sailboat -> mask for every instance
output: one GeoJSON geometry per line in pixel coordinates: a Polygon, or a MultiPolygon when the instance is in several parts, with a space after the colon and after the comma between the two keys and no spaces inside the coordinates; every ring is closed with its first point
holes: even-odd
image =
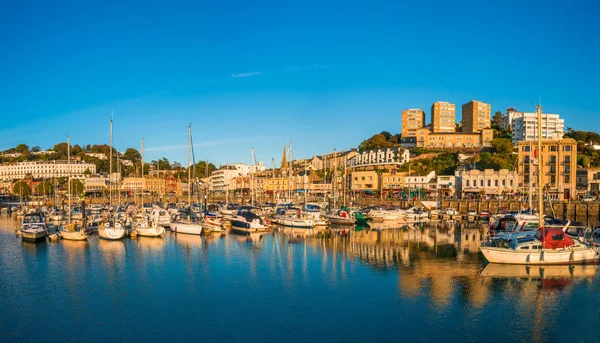
{"type": "MultiPolygon", "coordinates": [[[[116,213],[114,214],[109,212],[109,216],[107,220],[98,227],[98,234],[100,238],[111,240],[118,240],[124,238],[126,234],[126,231],[122,224],[115,218],[116,213]]],[[[110,125],[110,151],[109,174],[109,199],[110,207],[112,207],[112,176],[111,178],[112,170],[112,162],[113,140],[113,134],[112,136],[113,126],[112,128],[113,120],[111,116],[110,125]]]]}
{"type": "Polygon", "coordinates": [[[581,241],[566,234],[566,228],[544,225],[544,212],[542,187],[543,183],[542,140],[542,111],[539,104],[536,109],[538,120],[538,185],[539,228],[534,236],[514,237],[508,240],[499,240],[494,242],[493,246],[481,246],[480,250],[490,263],[513,264],[541,265],[582,264],[600,262],[599,249],[585,242],[581,241]]]}
{"type": "MultiPolygon", "coordinates": [[[[187,218],[184,218],[180,215],[176,216],[175,219],[169,226],[171,230],[177,233],[198,235],[202,234],[203,228],[202,223],[195,218],[196,216],[192,210],[192,206],[191,200],[193,189],[192,185],[191,164],[192,139],[191,132],[191,123],[188,127],[188,198],[189,212],[187,218]]],[[[195,162],[194,164],[194,171],[195,169],[195,162]]],[[[195,181],[193,185],[196,185],[195,181]]]]}
{"type": "MultiPolygon", "coordinates": [[[[132,224],[132,228],[136,231],[137,235],[147,237],[158,237],[162,236],[165,232],[164,227],[160,226],[157,221],[153,220],[149,223],[147,214],[144,212],[143,199],[143,190],[142,192],[142,197],[141,218],[132,224]]],[[[142,164],[141,166],[142,176],[143,178],[144,156],[144,138],[142,138],[142,158],[141,160],[142,164]]]]}
{"type": "MultiPolygon", "coordinates": [[[[87,233],[85,229],[84,225],[78,225],[77,221],[73,220],[71,216],[71,184],[70,161],[70,138],[71,137],[67,136],[68,140],[67,151],[68,157],[67,162],[68,168],[68,188],[69,210],[69,215],[68,222],[64,224],[59,225],[57,232],[60,238],[66,240],[82,241],[87,240],[87,233]]],[[[85,223],[85,209],[83,209],[82,214],[83,223],[85,223]]]]}

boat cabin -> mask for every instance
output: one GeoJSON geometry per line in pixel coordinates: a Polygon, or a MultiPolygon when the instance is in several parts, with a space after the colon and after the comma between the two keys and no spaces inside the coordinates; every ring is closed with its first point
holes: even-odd
{"type": "Polygon", "coordinates": [[[557,249],[569,247],[575,244],[569,236],[565,234],[561,228],[557,227],[544,227],[539,230],[536,234],[536,239],[541,242],[544,249],[557,249]]]}

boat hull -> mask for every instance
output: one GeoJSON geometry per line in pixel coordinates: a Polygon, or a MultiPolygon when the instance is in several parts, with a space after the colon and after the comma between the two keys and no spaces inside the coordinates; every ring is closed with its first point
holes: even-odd
{"type": "Polygon", "coordinates": [[[231,220],[231,229],[238,232],[245,233],[250,233],[264,231],[266,230],[266,227],[262,227],[254,226],[247,222],[239,220],[231,220]]]}
{"type": "Polygon", "coordinates": [[[334,225],[346,225],[351,226],[349,225],[354,225],[354,221],[348,218],[337,217],[331,216],[326,216],[327,221],[331,224],[334,225]]]}
{"type": "Polygon", "coordinates": [[[100,238],[111,240],[118,240],[124,238],[127,232],[123,229],[113,228],[99,228],[98,230],[98,234],[100,238]]]}
{"type": "Polygon", "coordinates": [[[202,225],[198,224],[176,223],[171,223],[169,226],[171,230],[179,234],[183,234],[200,235],[202,234],[203,229],[202,225]]]}
{"type": "Polygon", "coordinates": [[[302,228],[311,228],[315,225],[314,224],[312,220],[297,219],[285,218],[277,218],[275,222],[280,225],[289,227],[302,228]]]}
{"type": "Polygon", "coordinates": [[[552,265],[575,264],[598,263],[599,259],[598,252],[592,249],[583,249],[579,250],[571,249],[560,249],[552,250],[546,249],[528,252],[521,252],[514,250],[505,248],[485,247],[479,248],[487,260],[491,263],[529,265],[552,265]]]}
{"type": "Polygon", "coordinates": [[[47,230],[41,231],[31,232],[27,230],[21,230],[21,236],[23,240],[33,242],[44,240],[48,233],[47,230]]]}
{"type": "Polygon", "coordinates": [[[137,235],[145,237],[158,237],[162,236],[165,232],[165,231],[164,227],[160,226],[154,226],[156,227],[138,228],[136,229],[137,235]]]}
{"type": "Polygon", "coordinates": [[[59,231],[60,238],[64,240],[82,241],[87,240],[87,234],[83,231],[59,231]]]}

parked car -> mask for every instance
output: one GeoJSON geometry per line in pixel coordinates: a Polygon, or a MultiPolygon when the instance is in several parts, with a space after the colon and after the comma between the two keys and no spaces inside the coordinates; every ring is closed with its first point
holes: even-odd
{"type": "Polygon", "coordinates": [[[596,199],[595,197],[591,195],[589,195],[585,196],[582,200],[582,201],[587,202],[595,201],[596,199]]]}

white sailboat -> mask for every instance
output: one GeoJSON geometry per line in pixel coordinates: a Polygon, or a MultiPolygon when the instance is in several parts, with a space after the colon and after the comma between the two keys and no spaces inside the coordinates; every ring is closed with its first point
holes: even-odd
{"type": "Polygon", "coordinates": [[[537,105],[536,111],[538,116],[538,188],[539,228],[534,236],[516,237],[509,240],[499,240],[494,242],[493,246],[481,246],[480,250],[488,261],[492,263],[511,264],[544,265],[598,263],[600,259],[598,248],[570,236],[565,233],[566,228],[544,226],[544,215],[542,185],[544,184],[543,180],[542,127],[542,117],[541,106],[537,105]]]}
{"type": "MultiPolygon", "coordinates": [[[[111,240],[118,240],[124,238],[126,234],[126,231],[122,224],[115,218],[115,214],[111,214],[109,210],[109,218],[103,223],[98,227],[98,234],[100,238],[111,240]]],[[[112,207],[112,176],[111,178],[112,170],[112,160],[113,140],[112,129],[113,120],[111,115],[110,126],[110,151],[109,174],[109,199],[110,207],[112,207]]]]}
{"type": "Polygon", "coordinates": [[[191,127],[191,123],[188,127],[188,195],[188,199],[189,213],[187,218],[182,218],[182,216],[176,216],[174,221],[168,225],[173,232],[184,234],[201,235],[203,230],[203,226],[201,222],[194,219],[195,215],[192,210],[191,202],[193,189],[192,184],[191,165],[191,152],[192,144],[191,127]]]}
{"type": "Polygon", "coordinates": [[[87,240],[88,235],[83,225],[78,225],[78,223],[71,218],[71,184],[70,161],[70,138],[71,137],[67,136],[68,140],[67,150],[68,156],[67,164],[68,174],[68,188],[69,210],[69,218],[67,223],[59,225],[57,232],[60,238],[64,240],[68,240],[81,241],[87,240]]]}
{"type": "MultiPolygon", "coordinates": [[[[160,226],[157,221],[152,221],[149,223],[147,215],[144,211],[143,200],[143,190],[142,193],[142,197],[141,218],[140,218],[132,224],[132,228],[136,231],[137,235],[147,237],[158,237],[162,236],[165,232],[164,227],[160,226]]],[[[144,138],[142,138],[142,157],[141,159],[142,163],[142,167],[141,169],[143,178],[144,156],[144,138]]]]}

